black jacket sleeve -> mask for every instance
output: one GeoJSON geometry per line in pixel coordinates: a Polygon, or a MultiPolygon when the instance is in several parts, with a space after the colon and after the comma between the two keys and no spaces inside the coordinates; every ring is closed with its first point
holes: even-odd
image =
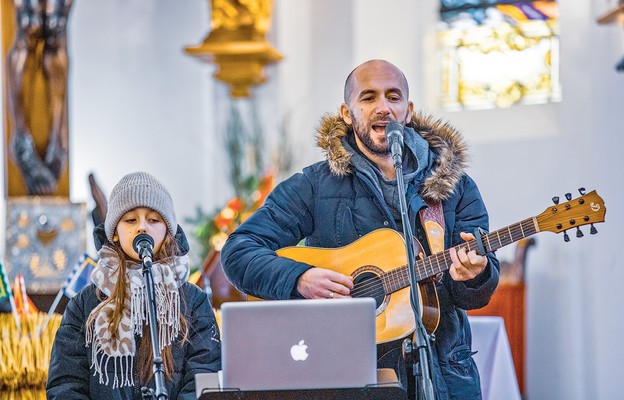
{"type": "Polygon", "coordinates": [[[221,346],[220,333],[212,307],[205,292],[190,283],[185,283],[185,290],[188,294],[187,298],[194,299],[193,303],[188,305],[190,309],[188,343],[185,347],[185,359],[183,368],[180,394],[179,399],[196,400],[195,387],[195,377],[196,373],[216,372],[221,369],[221,346]]]}
{"type": "Polygon", "coordinates": [[[85,308],[85,295],[94,291],[93,286],[82,291],[69,301],[62,319],[61,324],[56,334],[52,350],[46,388],[48,400],[59,399],[89,399],[89,381],[90,377],[87,350],[85,346],[85,332],[84,327],[87,315],[85,308]]]}
{"type": "Polygon", "coordinates": [[[309,178],[303,174],[296,174],[277,186],[268,197],[263,206],[256,211],[230,235],[221,252],[221,261],[225,274],[238,289],[248,294],[265,299],[289,299],[293,296],[299,276],[313,266],[276,255],[276,250],[295,245],[310,234],[314,225],[313,209],[314,189],[309,178]]]}

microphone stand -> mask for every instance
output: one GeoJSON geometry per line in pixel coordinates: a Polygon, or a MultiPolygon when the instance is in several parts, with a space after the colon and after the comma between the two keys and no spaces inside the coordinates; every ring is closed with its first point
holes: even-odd
{"type": "Polygon", "coordinates": [[[397,184],[407,259],[410,283],[411,304],[415,317],[415,331],[412,339],[406,338],[403,343],[403,353],[408,373],[410,370],[412,376],[408,376],[408,398],[415,400],[421,397],[428,400],[435,400],[433,385],[430,374],[428,349],[430,345],[429,338],[422,322],[419,303],[418,285],[415,272],[415,260],[413,236],[408,216],[402,167],[401,146],[395,138],[391,144],[393,161],[396,172],[397,184]],[[420,387],[416,379],[416,375],[420,375],[420,387]],[[420,367],[420,373],[416,373],[417,363],[420,367]],[[414,354],[417,349],[418,357],[414,354]]]}
{"type": "Polygon", "coordinates": [[[141,390],[143,399],[168,399],[168,394],[164,382],[164,373],[163,362],[159,348],[158,329],[158,324],[156,316],[156,312],[153,277],[151,268],[152,264],[151,256],[147,250],[142,250],[140,255],[143,261],[143,265],[142,272],[145,279],[148,298],[148,313],[151,342],[153,354],[153,367],[155,383],[155,391],[145,385],[141,390]]]}

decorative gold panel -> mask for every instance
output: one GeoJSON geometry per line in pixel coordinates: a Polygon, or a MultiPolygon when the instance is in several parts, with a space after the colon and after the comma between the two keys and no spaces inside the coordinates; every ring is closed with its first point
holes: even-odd
{"type": "Polygon", "coordinates": [[[85,252],[86,248],[86,209],[84,203],[72,203],[65,199],[56,197],[18,197],[7,200],[7,216],[5,258],[8,275],[11,279],[21,272],[23,276],[29,293],[47,294],[58,292],[70,270],[85,252]]]}

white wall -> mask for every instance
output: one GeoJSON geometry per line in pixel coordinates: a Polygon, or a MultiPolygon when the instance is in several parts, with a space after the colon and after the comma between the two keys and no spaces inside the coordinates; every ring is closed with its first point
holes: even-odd
{"type": "MultiPolygon", "coordinates": [[[[540,233],[528,259],[528,305],[527,378],[529,399],[613,399],[621,397],[619,383],[624,347],[621,343],[624,324],[619,305],[624,302],[624,291],[618,286],[624,279],[624,267],[618,256],[618,228],[623,219],[624,181],[620,152],[624,145],[621,112],[624,101],[624,74],[617,74],[613,67],[624,50],[622,28],[596,25],[597,8],[585,0],[560,1],[563,100],[560,104],[516,107],[506,110],[441,113],[435,105],[435,56],[433,46],[437,1],[377,0],[275,0],[274,28],[270,38],[285,60],[268,68],[270,82],[256,91],[264,113],[273,123],[289,116],[296,170],[322,157],[314,145],[314,129],[323,113],[336,112],[341,101],[344,78],[358,63],[371,58],[386,58],[402,68],[411,84],[411,96],[416,106],[448,118],[464,132],[472,153],[471,175],[477,180],[490,212],[492,229],[538,214],[550,205],[550,198],[581,187],[598,190],[608,206],[607,223],[598,225],[599,235],[577,239],[565,244],[561,235],[540,233]]],[[[183,220],[194,215],[196,205],[211,211],[231,196],[220,133],[223,86],[212,81],[214,68],[182,53],[183,46],[198,44],[209,31],[209,6],[207,1],[173,0],[111,0],[103,2],[75,1],[70,19],[70,101],[71,193],[73,201],[85,201],[92,207],[86,175],[92,170],[107,194],[122,175],[133,170],[147,170],[160,178],[174,196],[179,219],[188,232],[191,228],[183,220]]]]}
{"type": "Polygon", "coordinates": [[[194,216],[195,207],[201,205],[211,211],[217,201],[225,201],[223,169],[219,167],[224,161],[220,139],[215,133],[216,128],[214,99],[219,90],[211,77],[215,68],[183,53],[184,46],[199,44],[209,31],[209,6],[207,2],[193,1],[155,1],[125,0],[100,2],[75,2],[70,16],[69,35],[70,59],[70,98],[71,196],[73,201],[85,201],[93,207],[87,179],[91,170],[107,195],[123,174],[137,170],[146,170],[159,178],[172,193],[181,225],[190,229],[183,219],[194,216]]]}

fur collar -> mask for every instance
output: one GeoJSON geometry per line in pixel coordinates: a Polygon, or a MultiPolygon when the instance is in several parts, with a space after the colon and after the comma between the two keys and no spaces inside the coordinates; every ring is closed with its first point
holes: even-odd
{"type": "MultiPolygon", "coordinates": [[[[448,123],[430,116],[415,112],[409,125],[427,141],[436,158],[435,163],[430,174],[425,180],[419,192],[425,201],[441,202],[447,199],[452,195],[455,188],[460,179],[465,173],[468,161],[468,155],[465,143],[460,133],[448,123]]],[[[346,134],[351,132],[351,127],[346,124],[338,114],[334,115],[328,114],[323,117],[317,131],[317,144],[324,152],[332,174],[342,176],[352,173],[352,167],[350,163],[351,155],[344,147],[341,140],[346,134]]]]}

